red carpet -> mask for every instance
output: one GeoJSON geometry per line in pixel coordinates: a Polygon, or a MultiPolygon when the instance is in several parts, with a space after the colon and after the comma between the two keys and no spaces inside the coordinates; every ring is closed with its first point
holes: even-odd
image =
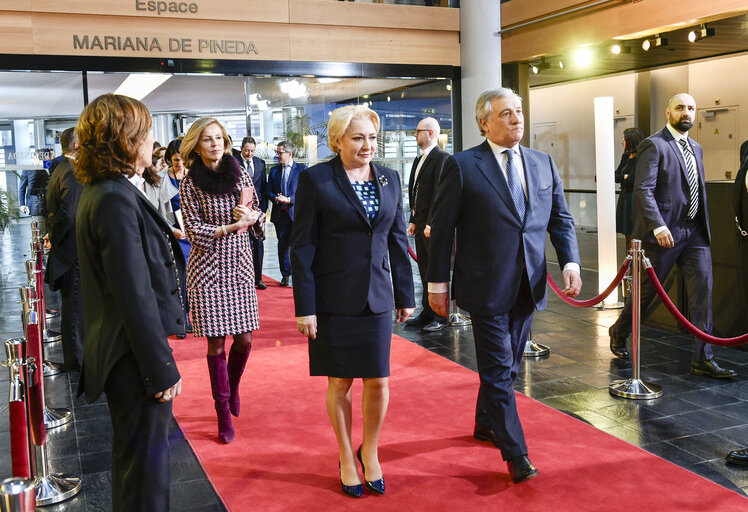
{"type": "MultiPolygon", "coordinates": [[[[518,402],[532,460],[542,473],[536,479],[519,485],[512,484],[497,449],[472,439],[474,404],[478,382],[477,374],[396,336],[392,348],[391,400],[380,447],[380,457],[387,484],[386,496],[367,495],[356,501],[341,494],[337,470],[337,445],[324,408],[325,377],[309,377],[306,339],[296,333],[291,290],[272,285],[259,293],[261,328],[256,334],[242,386],[242,410],[240,419],[234,419],[237,439],[229,445],[218,444],[216,422],[205,359],[205,341],[189,339],[171,342],[183,380],[183,394],[174,401],[174,415],[226,507],[233,512],[254,511],[341,510],[455,511],[459,510],[570,511],[735,511],[748,509],[748,499],[518,393],[518,402]]],[[[355,447],[361,441],[360,393],[361,382],[354,383],[354,439],[355,447]]]]}

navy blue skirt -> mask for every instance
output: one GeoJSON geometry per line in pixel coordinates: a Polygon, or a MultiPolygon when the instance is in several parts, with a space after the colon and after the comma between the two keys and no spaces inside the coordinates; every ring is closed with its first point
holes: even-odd
{"type": "Polygon", "coordinates": [[[353,316],[318,313],[317,318],[317,336],[315,340],[309,339],[310,376],[327,376],[339,378],[377,378],[388,377],[390,373],[389,361],[392,333],[392,315],[390,311],[377,314],[371,312],[368,307],[363,313],[353,316]]]}

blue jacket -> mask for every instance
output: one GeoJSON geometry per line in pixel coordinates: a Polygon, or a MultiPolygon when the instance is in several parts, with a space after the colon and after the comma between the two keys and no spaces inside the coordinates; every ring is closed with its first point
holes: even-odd
{"type": "Polygon", "coordinates": [[[379,211],[374,220],[370,221],[343,168],[340,158],[336,157],[328,162],[321,163],[301,173],[296,194],[297,218],[293,226],[291,242],[291,260],[296,316],[305,316],[323,313],[354,315],[363,312],[367,306],[376,314],[397,308],[415,307],[414,290],[402,204],[401,183],[397,171],[371,163],[377,187],[379,200],[379,211]]]}

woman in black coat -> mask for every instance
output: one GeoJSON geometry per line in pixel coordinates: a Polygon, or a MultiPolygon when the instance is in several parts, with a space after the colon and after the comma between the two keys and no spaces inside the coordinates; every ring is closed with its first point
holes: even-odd
{"type": "Polygon", "coordinates": [[[76,177],[85,186],[77,211],[76,230],[82,294],[85,317],[83,367],[79,389],[91,403],[105,391],[113,426],[112,494],[114,511],[168,511],[170,478],[168,433],[172,409],[171,400],[181,392],[181,380],[166,337],[184,332],[184,320],[177,276],[177,267],[184,268],[184,260],[171,227],[144,195],[127,179],[137,171],[151,165],[152,138],[150,113],[141,102],[125,96],[107,94],[97,98],[84,109],[77,126],[80,148],[75,164],[76,177]]]}
{"type": "Polygon", "coordinates": [[[634,188],[636,167],[638,160],[638,146],[644,137],[642,132],[636,128],[629,128],[624,131],[622,143],[624,151],[621,161],[615,172],[615,182],[621,184],[621,190],[616,210],[616,220],[617,232],[623,234],[626,239],[627,249],[631,249],[631,244],[634,221],[634,188]]]}
{"type": "Polygon", "coordinates": [[[384,480],[378,458],[379,439],[389,399],[388,383],[393,301],[398,322],[404,321],[412,314],[415,304],[411,266],[408,257],[407,238],[402,206],[401,182],[396,171],[370,162],[375,156],[379,116],[367,107],[350,105],[335,110],[330,117],[328,135],[330,148],[339,155],[328,162],[311,167],[300,175],[296,193],[295,220],[291,244],[291,260],[298,331],[309,337],[310,374],[328,376],[327,411],[338,441],[341,485],[343,492],[353,497],[360,497],[363,489],[354,457],[361,462],[366,486],[375,493],[384,494],[384,480]],[[351,387],[354,378],[363,378],[363,443],[355,453],[351,440],[352,416],[351,387]]]}

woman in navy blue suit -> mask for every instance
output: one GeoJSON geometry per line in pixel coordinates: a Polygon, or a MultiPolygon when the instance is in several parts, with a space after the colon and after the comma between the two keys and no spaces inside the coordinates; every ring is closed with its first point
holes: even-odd
{"type": "Polygon", "coordinates": [[[309,338],[310,375],[328,375],[327,410],[339,444],[340,474],[342,491],[353,498],[361,496],[363,489],[356,463],[356,455],[361,463],[367,488],[378,494],[384,494],[384,480],[378,458],[379,439],[389,399],[388,383],[390,346],[392,333],[393,293],[397,322],[405,321],[413,312],[415,305],[411,266],[408,257],[406,230],[402,208],[402,196],[399,176],[394,170],[372,163],[376,150],[377,134],[380,124],[378,115],[367,107],[352,105],[339,108],[332,113],[328,126],[329,146],[338,155],[328,162],[316,165],[300,174],[296,193],[295,220],[291,244],[291,261],[298,330],[309,338]],[[363,378],[363,441],[355,456],[351,437],[352,421],[351,386],[354,378],[363,378]]]}

